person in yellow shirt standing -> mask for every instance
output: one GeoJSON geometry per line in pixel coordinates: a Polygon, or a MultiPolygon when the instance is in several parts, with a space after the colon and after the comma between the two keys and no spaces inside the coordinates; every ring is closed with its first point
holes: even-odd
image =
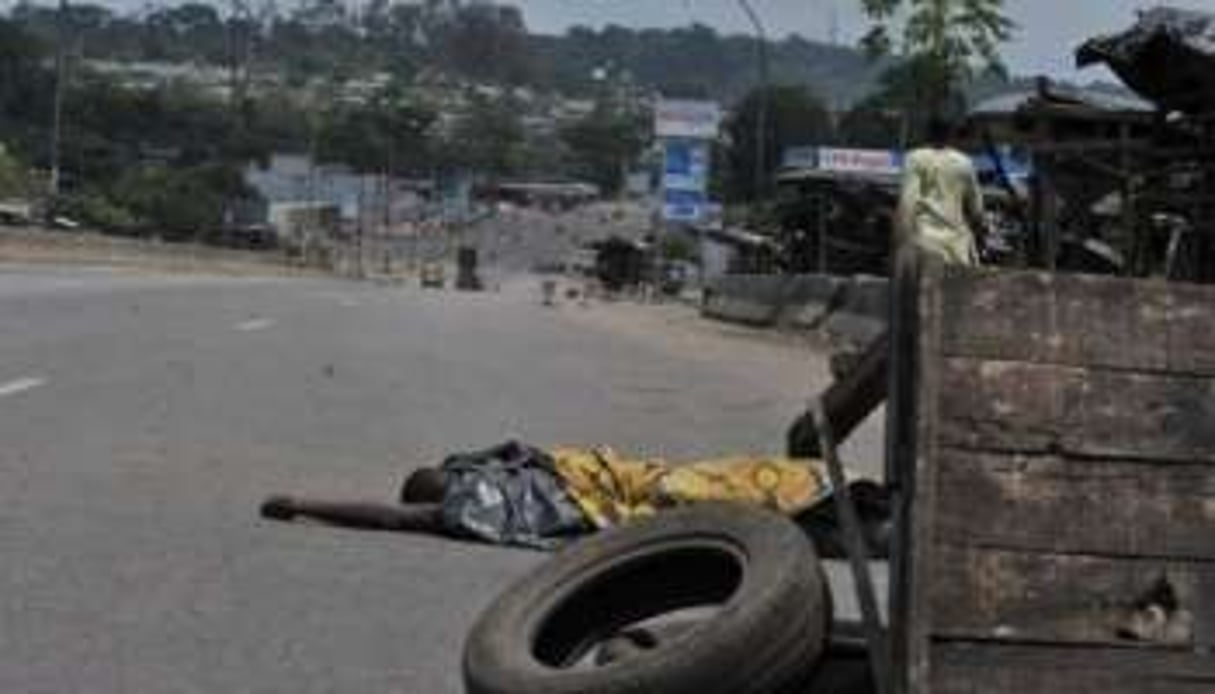
{"type": "Polygon", "coordinates": [[[929,122],[927,144],[910,152],[906,159],[896,229],[900,246],[910,243],[926,254],[948,265],[977,266],[980,261],[979,249],[986,233],[986,225],[983,199],[974,165],[970,157],[953,146],[955,128],[942,118],[934,118],[929,122]]]}

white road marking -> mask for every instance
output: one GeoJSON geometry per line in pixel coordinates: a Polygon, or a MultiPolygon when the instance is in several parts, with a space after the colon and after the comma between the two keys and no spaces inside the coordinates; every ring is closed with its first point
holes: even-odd
{"type": "Polygon", "coordinates": [[[22,393],[41,387],[46,383],[45,379],[39,378],[23,378],[0,384],[0,398],[13,396],[22,393]]]}
{"type": "Polygon", "coordinates": [[[269,319],[254,319],[239,324],[235,326],[236,330],[243,332],[252,332],[264,330],[273,326],[275,322],[269,319]]]}

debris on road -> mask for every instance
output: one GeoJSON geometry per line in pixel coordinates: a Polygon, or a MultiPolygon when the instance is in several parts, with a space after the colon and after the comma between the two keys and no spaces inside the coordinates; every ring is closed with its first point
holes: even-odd
{"type": "MultiPolygon", "coordinates": [[[[495,544],[546,550],[555,549],[580,536],[626,525],[683,507],[719,503],[767,509],[798,520],[812,536],[819,535],[830,545],[839,527],[831,514],[819,512],[832,495],[832,486],[820,461],[744,456],[673,465],[658,459],[629,459],[608,448],[542,450],[512,441],[486,450],[449,456],[439,467],[423,468],[410,473],[399,495],[399,504],[335,502],[276,496],[263,503],[262,516],[280,521],[304,517],[337,525],[369,529],[432,533],[495,544]]],[[[880,526],[888,520],[878,503],[867,517],[874,526],[873,538],[881,537],[880,526]]],[[[854,482],[858,489],[872,483],[854,482]]]]}
{"type": "Polygon", "coordinates": [[[467,694],[614,694],[627,692],[773,694],[808,684],[824,651],[832,612],[828,588],[813,547],[793,523],[770,512],[736,506],[710,505],[680,510],[592,538],[563,551],[501,594],[472,630],[465,645],[463,671],[467,694]],[[620,634],[640,634],[675,623],[674,640],[644,639],[622,660],[619,646],[620,634]]]}

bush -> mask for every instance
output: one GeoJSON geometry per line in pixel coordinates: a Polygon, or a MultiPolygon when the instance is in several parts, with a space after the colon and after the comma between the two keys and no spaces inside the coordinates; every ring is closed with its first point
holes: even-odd
{"type": "Polygon", "coordinates": [[[693,262],[697,256],[695,245],[690,239],[685,236],[670,234],[665,236],[662,242],[662,254],[663,258],[669,261],[678,261],[693,262]]]}
{"type": "Polygon", "coordinates": [[[0,144],[0,199],[27,198],[31,190],[31,182],[27,171],[21,163],[7,151],[4,146],[0,144]]]}
{"type": "Polygon", "coordinates": [[[96,191],[88,191],[82,193],[66,196],[56,201],[53,207],[55,214],[65,216],[88,227],[112,234],[131,234],[137,230],[137,221],[130,211],[116,204],[103,194],[96,191]]]}
{"type": "Polygon", "coordinates": [[[169,240],[197,239],[222,227],[226,205],[247,194],[237,170],[214,164],[183,168],[171,168],[163,166],[144,166],[129,172],[114,187],[111,198],[134,214],[140,228],[169,240]]]}

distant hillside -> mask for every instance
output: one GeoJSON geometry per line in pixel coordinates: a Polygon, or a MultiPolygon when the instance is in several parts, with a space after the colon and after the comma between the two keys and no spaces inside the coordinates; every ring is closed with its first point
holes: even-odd
{"type": "MultiPolygon", "coordinates": [[[[670,96],[707,97],[733,104],[759,82],[759,67],[755,39],[742,36],[722,36],[702,25],[676,29],[635,31],[613,26],[598,31],[576,27],[564,36],[530,36],[534,81],[571,94],[585,93],[594,88],[593,73],[603,67],[618,79],[630,79],[638,86],[655,88],[670,96]]],[[[882,68],[853,48],[827,45],[796,37],[768,45],[770,80],[776,84],[805,84],[836,108],[853,104],[874,88],[882,68]]]]}
{"type": "MultiPolygon", "coordinates": [[[[642,90],[657,89],[674,96],[708,97],[732,104],[759,82],[756,42],[748,36],[724,36],[701,24],[678,29],[574,28],[561,37],[530,34],[523,11],[514,6],[455,1],[395,2],[372,0],[355,10],[333,0],[303,0],[291,10],[278,12],[271,3],[258,13],[234,17],[223,7],[195,2],[150,5],[147,12],[123,14],[97,4],[72,2],[62,28],[54,5],[19,3],[8,13],[12,21],[50,47],[65,28],[74,51],[91,60],[231,67],[233,59],[246,60],[252,71],[279,75],[296,85],[313,78],[355,79],[375,73],[388,73],[407,80],[421,72],[451,75],[470,83],[527,86],[574,95],[588,95],[597,87],[594,72],[615,84],[627,83],[642,90]]],[[[879,70],[855,49],[791,38],[768,45],[772,83],[808,85],[836,109],[852,104],[872,88],[879,70]]]]}

